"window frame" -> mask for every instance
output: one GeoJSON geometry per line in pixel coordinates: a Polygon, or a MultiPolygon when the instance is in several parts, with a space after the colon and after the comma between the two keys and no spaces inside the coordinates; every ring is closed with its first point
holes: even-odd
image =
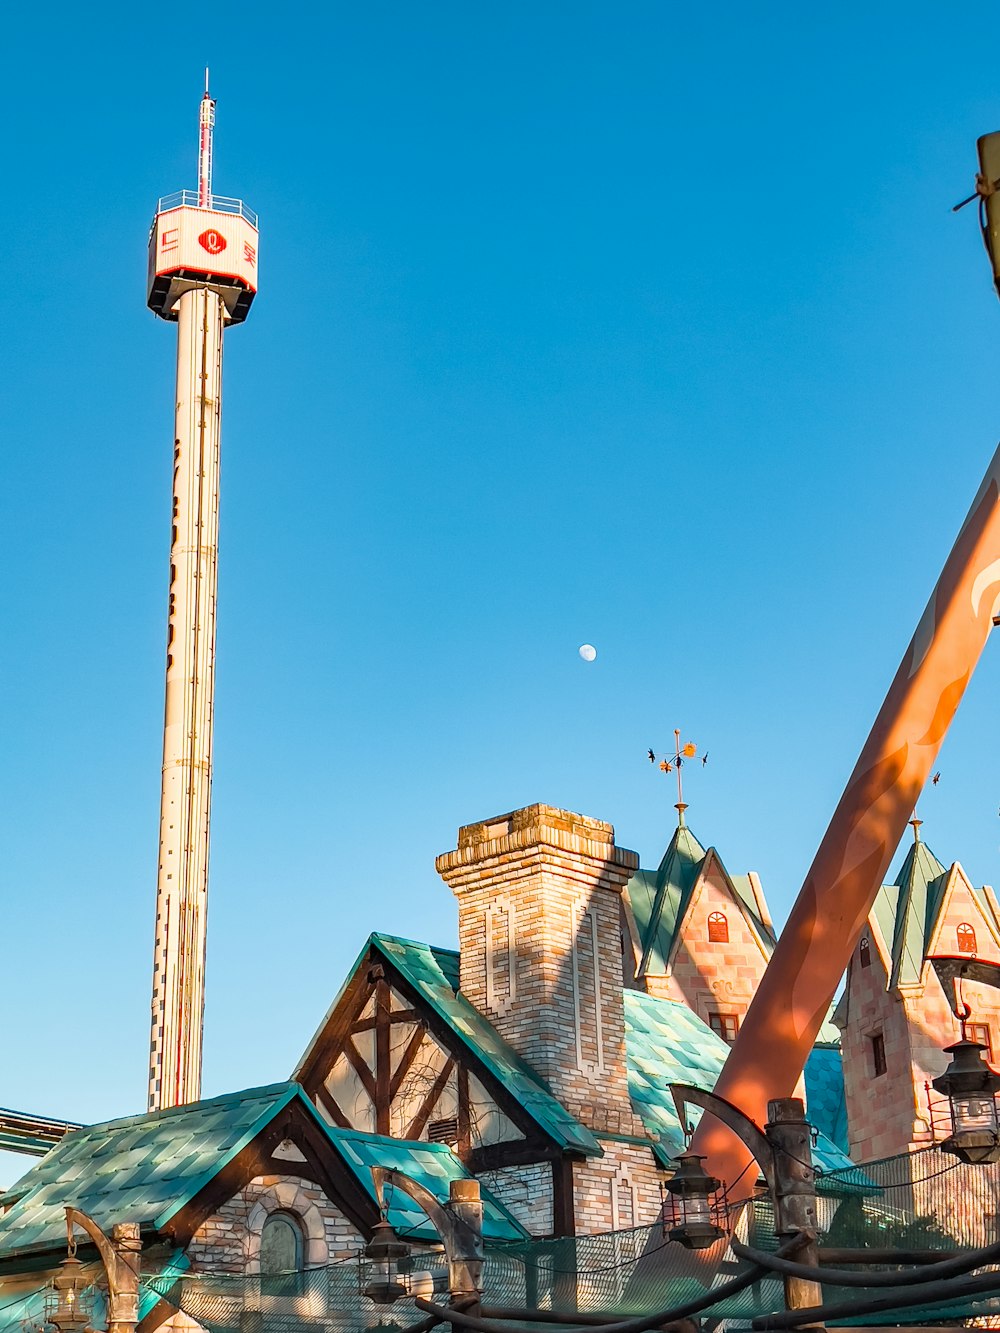
{"type": "Polygon", "coordinates": [[[708,1025],[714,1033],[729,1045],[733,1045],[739,1032],[740,1024],[740,1015],[734,1012],[712,1011],[708,1015],[708,1025]],[[731,1026],[731,1036],[727,1034],[727,1030],[731,1026]]]}
{"type": "Polygon", "coordinates": [[[978,943],[975,929],[970,922],[960,922],[956,929],[957,950],[961,954],[978,954],[978,943]],[[971,939],[971,947],[966,943],[971,939]]]}
{"type": "Polygon", "coordinates": [[[884,1037],[884,1033],[880,1031],[869,1035],[869,1047],[872,1058],[873,1078],[878,1078],[887,1074],[887,1062],[884,1037]]]}
{"type": "Polygon", "coordinates": [[[990,1023],[974,1022],[965,1022],[964,1027],[964,1036],[969,1040],[986,1047],[986,1062],[992,1064],[993,1059],[993,1047],[991,1027],[990,1023]]]}
{"type": "Polygon", "coordinates": [[[708,943],[730,943],[728,920],[726,914],[718,910],[714,910],[708,914],[707,923],[707,929],[708,943]]]}

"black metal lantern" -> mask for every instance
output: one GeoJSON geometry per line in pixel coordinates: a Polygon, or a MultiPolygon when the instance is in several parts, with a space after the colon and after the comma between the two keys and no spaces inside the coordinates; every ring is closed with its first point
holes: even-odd
{"type": "Polygon", "coordinates": [[[406,1288],[397,1280],[397,1265],[411,1254],[409,1245],[400,1239],[389,1222],[384,1218],[374,1225],[371,1239],[365,1249],[365,1257],[375,1263],[381,1270],[365,1288],[363,1293],[379,1305],[389,1305],[407,1294],[406,1288]]]}
{"type": "Polygon", "coordinates": [[[667,1232],[669,1239],[678,1241],[689,1249],[702,1249],[710,1247],[725,1233],[713,1220],[713,1203],[720,1186],[719,1179],[707,1175],[702,1166],[703,1157],[693,1153],[685,1153],[676,1158],[678,1165],[675,1175],[666,1182],[666,1188],[672,1197],[675,1226],[667,1232]]]}
{"type": "Polygon", "coordinates": [[[1000,1118],[998,1114],[997,1093],[1000,1088],[1000,1076],[987,1065],[982,1056],[988,1047],[964,1038],[944,1050],[953,1057],[943,1074],[933,1080],[933,1087],[949,1099],[951,1122],[951,1134],[941,1145],[942,1150],[954,1154],[963,1162],[980,1164],[1000,1162],[1000,1118]]]}
{"type": "Polygon", "coordinates": [[[75,1259],[75,1245],[69,1255],[61,1264],[59,1273],[53,1278],[45,1297],[44,1308],[44,1318],[62,1333],[81,1333],[87,1326],[92,1307],[92,1298],[88,1290],[91,1284],[90,1278],[84,1276],[81,1263],[75,1259]]]}

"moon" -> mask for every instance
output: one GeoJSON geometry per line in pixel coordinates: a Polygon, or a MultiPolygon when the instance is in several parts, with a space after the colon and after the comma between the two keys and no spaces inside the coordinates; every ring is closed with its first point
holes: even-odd
{"type": "Polygon", "coordinates": [[[584,643],[579,647],[578,651],[580,658],[586,662],[592,662],[596,659],[597,651],[595,647],[588,643],[584,643]]]}

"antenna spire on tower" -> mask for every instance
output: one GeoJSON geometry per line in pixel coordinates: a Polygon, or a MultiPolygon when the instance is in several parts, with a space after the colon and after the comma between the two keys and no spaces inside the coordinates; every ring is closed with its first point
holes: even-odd
{"type": "Polygon", "coordinates": [[[212,174],[213,140],[216,104],[209,91],[209,70],[206,66],[205,75],[205,88],[199,111],[199,152],[198,175],[198,207],[211,209],[212,205],[212,174]]]}

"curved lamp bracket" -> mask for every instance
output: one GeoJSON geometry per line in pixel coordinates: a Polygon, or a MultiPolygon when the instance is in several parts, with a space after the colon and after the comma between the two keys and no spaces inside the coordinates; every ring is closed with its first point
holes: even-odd
{"type": "Polygon", "coordinates": [[[685,1109],[686,1105],[695,1105],[710,1113],[740,1138],[755,1158],[763,1173],[769,1189],[773,1192],[775,1188],[774,1154],[771,1146],[763,1131],[736,1106],[712,1092],[685,1084],[671,1084],[670,1089],[682,1128],[686,1129],[687,1121],[685,1109]]]}

